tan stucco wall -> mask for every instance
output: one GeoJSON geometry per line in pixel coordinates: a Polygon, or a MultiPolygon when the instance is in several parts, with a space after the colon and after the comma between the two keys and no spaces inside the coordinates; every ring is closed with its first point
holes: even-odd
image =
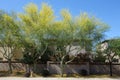
{"type": "Polygon", "coordinates": [[[14,52],[15,54],[13,58],[14,59],[22,59],[23,57],[22,49],[16,49],[14,52]]]}
{"type": "MultiPolygon", "coordinates": [[[[13,60],[16,59],[22,59],[23,55],[22,53],[22,49],[20,48],[18,49],[17,49],[13,51],[14,53],[13,60]]],[[[4,52],[3,48],[1,46],[0,48],[0,58],[3,58],[4,62],[6,60],[3,56],[2,52],[4,52]]]]}

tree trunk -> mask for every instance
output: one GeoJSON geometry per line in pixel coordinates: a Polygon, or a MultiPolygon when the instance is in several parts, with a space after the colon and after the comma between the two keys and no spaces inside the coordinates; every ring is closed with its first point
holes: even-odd
{"type": "Polygon", "coordinates": [[[28,71],[28,65],[26,63],[25,66],[26,74],[28,71]]]}
{"type": "Polygon", "coordinates": [[[62,78],[63,76],[63,62],[61,60],[60,65],[61,69],[61,73],[60,74],[62,78]]]}
{"type": "Polygon", "coordinates": [[[12,66],[11,59],[8,59],[9,71],[10,74],[12,74],[12,66]]]}
{"type": "Polygon", "coordinates": [[[112,62],[109,63],[110,71],[110,76],[112,76],[112,62]]]}
{"type": "Polygon", "coordinates": [[[30,73],[30,65],[28,63],[28,73],[30,73]]]}
{"type": "Polygon", "coordinates": [[[33,77],[33,65],[30,65],[30,77],[33,77]]]}
{"type": "Polygon", "coordinates": [[[28,69],[27,73],[29,73],[29,77],[33,77],[33,65],[28,64],[28,69]]]}
{"type": "Polygon", "coordinates": [[[27,77],[33,77],[33,65],[27,64],[28,65],[27,72],[27,77]]]}
{"type": "Polygon", "coordinates": [[[35,73],[37,70],[36,66],[37,68],[37,63],[34,63],[33,66],[33,72],[35,73]]]}
{"type": "Polygon", "coordinates": [[[26,64],[26,72],[25,76],[28,77],[30,77],[31,76],[31,72],[30,65],[28,64],[26,64]]]}
{"type": "Polygon", "coordinates": [[[61,60],[60,64],[61,70],[61,75],[60,73],[61,77],[63,77],[64,69],[64,60],[65,59],[61,60]]]}

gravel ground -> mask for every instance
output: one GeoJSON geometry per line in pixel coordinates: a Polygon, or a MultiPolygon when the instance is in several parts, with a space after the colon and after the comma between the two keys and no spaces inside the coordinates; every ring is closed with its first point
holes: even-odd
{"type": "Polygon", "coordinates": [[[120,80],[120,78],[28,78],[14,77],[0,77],[0,80],[102,80],[100,79],[105,80],[120,80]]]}

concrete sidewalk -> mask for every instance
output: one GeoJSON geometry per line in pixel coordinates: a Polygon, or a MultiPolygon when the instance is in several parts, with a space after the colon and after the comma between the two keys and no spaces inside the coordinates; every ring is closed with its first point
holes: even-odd
{"type": "Polygon", "coordinates": [[[15,77],[0,77],[0,80],[102,80],[100,79],[105,80],[120,80],[120,78],[40,78],[42,77],[38,78],[29,78],[15,77]]]}

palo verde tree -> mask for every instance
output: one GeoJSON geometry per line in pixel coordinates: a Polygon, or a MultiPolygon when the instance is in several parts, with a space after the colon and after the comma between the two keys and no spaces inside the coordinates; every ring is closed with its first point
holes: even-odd
{"type": "MultiPolygon", "coordinates": [[[[41,57],[45,52],[48,46],[48,44],[47,40],[46,40],[48,36],[48,32],[50,27],[53,23],[54,21],[54,17],[55,19],[53,11],[51,7],[44,3],[42,5],[40,9],[38,9],[38,8],[35,4],[31,3],[25,7],[24,10],[26,12],[19,14],[19,16],[21,24],[20,26],[22,26],[21,29],[20,34],[21,32],[21,41],[23,45],[24,53],[23,51],[24,55],[27,55],[31,58],[29,59],[33,59],[29,62],[31,63],[25,62],[29,64],[29,66],[37,63],[38,58],[40,59],[41,57]]],[[[24,58],[26,59],[28,58],[24,58]]],[[[24,60],[26,61],[28,60],[24,60]]],[[[30,71],[29,72],[30,74],[30,71]]]]}
{"type": "Polygon", "coordinates": [[[73,45],[74,41],[78,40],[77,41],[80,47],[79,48],[77,52],[77,53],[80,52],[81,49],[85,49],[86,53],[89,53],[94,52],[92,51],[96,49],[94,48],[97,43],[99,43],[100,40],[104,37],[104,33],[108,28],[109,27],[105,24],[99,21],[95,17],[91,17],[89,16],[85,13],[83,13],[79,16],[78,16],[76,20],[74,20],[68,11],[64,10],[60,13],[62,13],[62,20],[54,23],[54,27],[53,25],[52,29],[51,33],[52,32],[51,36],[52,34],[52,39],[55,39],[55,43],[57,48],[56,49],[56,54],[59,54],[59,59],[61,66],[61,76],[63,76],[64,63],[65,64],[66,64],[71,61],[73,60],[73,59],[67,62],[65,60],[66,56],[69,55],[70,52],[74,50],[75,49],[71,50],[71,49],[73,45]]]}
{"type": "Polygon", "coordinates": [[[19,38],[18,33],[19,29],[17,25],[15,19],[16,21],[15,16],[11,16],[5,13],[1,16],[2,18],[1,17],[0,30],[0,44],[1,48],[0,51],[5,59],[8,61],[9,67],[9,73],[12,73],[12,70],[11,61],[15,53],[14,52],[15,49],[18,49],[19,45],[18,44],[18,40],[19,38]]]}
{"type": "MultiPolygon", "coordinates": [[[[115,39],[112,39],[108,40],[102,44],[107,43],[105,46],[105,48],[103,52],[105,54],[106,54],[107,59],[109,63],[110,69],[110,76],[112,76],[112,63],[115,58],[115,56],[120,56],[120,39],[119,38],[115,39]]],[[[102,48],[102,47],[101,46],[101,48],[102,48]]]]}
{"type": "Polygon", "coordinates": [[[105,34],[105,33],[108,29],[108,25],[107,25],[104,23],[100,21],[96,18],[93,16],[88,16],[88,14],[86,13],[81,13],[80,16],[77,17],[75,22],[76,22],[77,29],[76,33],[77,31],[77,39],[78,37],[80,47],[85,50],[85,53],[90,54],[90,53],[95,51],[95,48],[96,44],[97,44],[104,38],[105,34]]]}
{"type": "Polygon", "coordinates": [[[75,38],[75,28],[73,20],[71,14],[68,12],[70,11],[64,10],[61,11],[62,19],[62,20],[55,22],[53,27],[52,27],[50,31],[51,31],[50,36],[51,34],[51,38],[54,42],[53,44],[56,46],[55,55],[57,59],[57,61],[61,62],[60,63],[61,73],[60,73],[63,78],[64,69],[64,66],[68,63],[72,61],[74,58],[74,56],[72,59],[68,60],[66,60],[66,57],[70,55],[68,54],[77,48],[72,49],[74,48],[72,48],[75,38]]]}

